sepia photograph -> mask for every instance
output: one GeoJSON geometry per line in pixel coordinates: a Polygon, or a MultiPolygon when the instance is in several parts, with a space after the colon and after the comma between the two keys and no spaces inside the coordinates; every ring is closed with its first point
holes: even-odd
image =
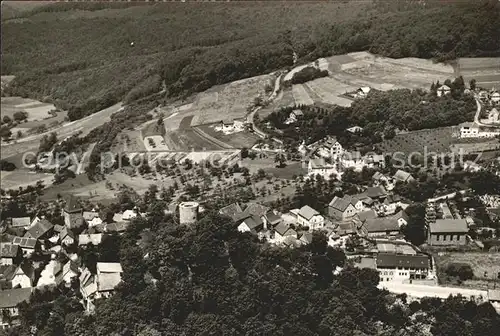
{"type": "Polygon", "coordinates": [[[50,1],[1,1],[0,208],[0,336],[500,336],[500,0],[54,0],[50,1]]]}

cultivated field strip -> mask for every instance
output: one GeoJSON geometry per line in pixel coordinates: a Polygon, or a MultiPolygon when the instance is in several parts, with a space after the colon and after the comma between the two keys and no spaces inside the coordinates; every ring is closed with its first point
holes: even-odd
{"type": "Polygon", "coordinates": [[[309,96],[301,83],[293,86],[292,88],[293,96],[296,105],[310,105],[314,104],[314,102],[309,96]]]}

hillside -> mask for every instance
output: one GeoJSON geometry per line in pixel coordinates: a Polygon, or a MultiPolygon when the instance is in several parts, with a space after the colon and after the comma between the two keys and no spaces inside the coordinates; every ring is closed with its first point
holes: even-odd
{"type": "Polygon", "coordinates": [[[291,2],[227,3],[166,4],[122,3],[114,4],[92,3],[62,3],[43,6],[2,21],[2,74],[17,75],[12,84],[11,93],[51,101],[63,109],[69,109],[69,118],[75,120],[124,99],[128,102],[161,90],[162,82],[166,85],[168,98],[205,90],[211,86],[261,74],[293,65],[293,51],[298,54],[300,62],[334,54],[365,50],[392,57],[418,57],[445,60],[463,56],[500,56],[500,41],[493,36],[500,36],[500,7],[497,1],[457,3],[431,6],[412,5],[401,8],[388,8],[387,4],[352,1],[323,3],[291,2]]]}

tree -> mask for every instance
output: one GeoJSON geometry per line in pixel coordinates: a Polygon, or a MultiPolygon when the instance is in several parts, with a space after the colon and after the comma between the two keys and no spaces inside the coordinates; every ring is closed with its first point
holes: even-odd
{"type": "Polygon", "coordinates": [[[276,162],[274,163],[278,163],[278,167],[281,168],[282,168],[286,166],[286,155],[283,153],[278,153],[275,157],[274,161],[276,162]]]}
{"type": "Polygon", "coordinates": [[[9,124],[13,121],[12,120],[9,116],[5,115],[4,115],[2,119],[3,123],[8,124],[9,124]]]}
{"type": "Polygon", "coordinates": [[[469,83],[470,87],[470,90],[475,91],[476,89],[476,81],[475,79],[471,79],[469,83]]]}

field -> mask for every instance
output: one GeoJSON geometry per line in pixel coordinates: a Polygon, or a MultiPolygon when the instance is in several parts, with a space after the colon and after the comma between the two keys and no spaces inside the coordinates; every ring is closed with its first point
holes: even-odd
{"type": "Polygon", "coordinates": [[[194,115],[191,125],[198,125],[220,121],[224,119],[232,119],[243,118],[248,113],[247,108],[252,105],[255,98],[259,96],[264,96],[264,89],[266,84],[273,83],[275,76],[271,75],[262,75],[232,82],[228,84],[217,86],[198,94],[192,104],[180,111],[176,111],[185,115],[190,114],[194,115]]]}
{"type": "Polygon", "coordinates": [[[458,74],[463,76],[465,81],[468,82],[472,79],[475,79],[477,86],[489,89],[493,88],[500,89],[500,58],[460,58],[457,63],[456,69],[458,74]]]}
{"type": "Polygon", "coordinates": [[[1,113],[2,117],[7,116],[13,118],[14,113],[19,112],[25,111],[28,115],[27,120],[30,121],[46,119],[53,117],[47,112],[52,111],[57,109],[53,104],[44,103],[36,100],[26,98],[18,97],[2,97],[0,106],[1,108],[1,113]]]}
{"type": "Polygon", "coordinates": [[[11,172],[1,171],[1,188],[6,190],[13,189],[17,189],[20,187],[26,187],[30,185],[35,185],[39,181],[43,181],[46,186],[51,184],[53,179],[53,174],[38,173],[32,172],[25,170],[16,170],[11,172]]]}
{"type": "MultiPolygon", "coordinates": [[[[318,59],[319,68],[329,70],[329,76],[316,79],[300,85],[293,85],[292,91],[293,99],[292,103],[308,105],[318,102],[343,106],[350,106],[352,102],[345,94],[366,86],[383,91],[405,88],[412,89],[428,89],[432,82],[444,82],[447,78],[452,79],[456,76],[453,66],[417,58],[410,58],[394,59],[386,57],[380,57],[367,52],[355,52],[347,54],[318,59]]],[[[303,68],[304,64],[293,69],[285,75],[285,80],[293,73],[303,68]]],[[[284,99],[277,99],[276,102],[281,106],[287,106],[290,102],[284,99]]],[[[484,78],[489,80],[496,75],[484,78]]],[[[286,89],[283,93],[287,93],[286,89]]]]}
{"type": "Polygon", "coordinates": [[[439,154],[444,153],[450,153],[450,146],[454,142],[453,133],[453,127],[444,127],[446,128],[441,128],[421,130],[396,135],[393,139],[385,140],[382,142],[375,145],[377,149],[383,153],[389,154],[397,152],[402,152],[406,154],[412,153],[414,152],[423,154],[425,152],[429,153],[434,152],[439,154]]]}
{"type": "Polygon", "coordinates": [[[472,267],[474,274],[474,279],[465,281],[461,286],[479,288],[484,289],[493,287],[493,283],[496,282],[496,286],[499,287],[500,281],[497,276],[500,272],[500,253],[477,253],[472,252],[460,253],[448,253],[444,252],[434,256],[437,265],[438,275],[441,281],[445,280],[444,272],[447,266],[451,263],[463,263],[468,264],[472,267]]]}
{"type": "Polygon", "coordinates": [[[292,86],[292,90],[293,96],[295,103],[295,105],[312,105],[314,102],[309,96],[304,87],[302,84],[297,84],[292,86]]]}

